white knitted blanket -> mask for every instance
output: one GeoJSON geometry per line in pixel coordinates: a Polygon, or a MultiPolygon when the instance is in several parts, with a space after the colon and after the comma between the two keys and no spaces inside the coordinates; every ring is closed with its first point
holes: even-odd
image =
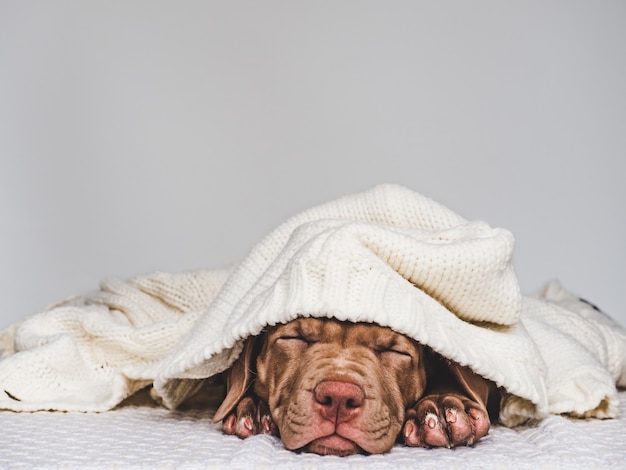
{"type": "Polygon", "coordinates": [[[610,319],[562,289],[556,282],[548,283],[534,298],[521,296],[512,265],[513,237],[507,230],[490,228],[485,222],[469,222],[442,205],[402,187],[386,185],[310,209],[288,220],[263,239],[235,269],[170,274],[158,273],[123,282],[115,280],[104,281],[99,291],[63,302],[0,333],[0,408],[21,411],[45,410],[100,411],[111,409],[125,398],[152,382],[155,394],[172,409],[196,391],[202,380],[225,370],[235,360],[246,337],[260,333],[266,325],[285,322],[302,315],[381,324],[408,335],[501,385],[508,393],[502,407],[501,420],[509,427],[550,412],[599,417],[613,417],[617,409],[616,382],[626,386],[626,333],[610,319]]]}

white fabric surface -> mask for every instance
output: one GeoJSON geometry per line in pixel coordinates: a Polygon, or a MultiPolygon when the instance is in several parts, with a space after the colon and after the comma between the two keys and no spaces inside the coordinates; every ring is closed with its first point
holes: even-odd
{"type": "Polygon", "coordinates": [[[626,467],[626,392],[620,392],[619,418],[604,420],[580,420],[551,415],[535,426],[512,428],[496,426],[474,448],[438,449],[409,448],[397,445],[386,455],[337,457],[295,453],[285,450],[277,438],[263,435],[244,440],[221,434],[218,425],[211,424],[209,411],[174,412],[158,407],[122,407],[106,413],[48,412],[26,413],[0,412],[0,428],[2,432],[0,451],[0,469],[56,468],[193,469],[231,469],[254,468],[281,469],[383,469],[396,470],[401,468],[482,469],[487,468],[542,469],[601,469],[626,467]]]}

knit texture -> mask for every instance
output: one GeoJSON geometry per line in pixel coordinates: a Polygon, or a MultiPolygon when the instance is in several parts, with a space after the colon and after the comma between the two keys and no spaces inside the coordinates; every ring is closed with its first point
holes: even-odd
{"type": "Polygon", "coordinates": [[[4,359],[0,360],[0,408],[18,411],[53,410],[80,411],[105,411],[114,407],[127,397],[152,382],[161,364],[184,334],[190,330],[204,309],[209,305],[231,270],[216,270],[178,274],[156,273],[124,282],[114,279],[102,281],[99,291],[66,300],[0,333],[0,347],[3,351],[4,359]]]}
{"type": "Polygon", "coordinates": [[[232,271],[209,271],[171,275],[160,273],[123,283],[115,280],[103,284],[99,292],[59,305],[5,332],[1,345],[15,341],[0,364],[1,408],[20,410],[51,409],[84,410],[108,410],[126,396],[152,382],[155,394],[171,409],[182,403],[204,380],[228,368],[240,353],[244,338],[258,334],[267,326],[304,316],[328,317],[357,322],[374,322],[408,335],[507,389],[500,419],[509,426],[553,412],[606,418],[616,413],[616,380],[624,383],[625,341],[623,330],[606,318],[599,319],[585,310],[588,306],[553,286],[539,293],[540,300],[521,296],[512,265],[513,237],[508,231],[479,222],[470,222],[432,200],[401,187],[387,185],[312,208],[286,221],[254,247],[246,259],[232,271]]]}
{"type": "Polygon", "coordinates": [[[520,426],[513,429],[495,425],[474,446],[435,449],[397,445],[388,453],[372,455],[325,456],[309,453],[298,453],[285,449],[277,437],[262,434],[245,439],[224,435],[219,424],[211,423],[212,413],[208,409],[172,411],[152,406],[123,406],[106,413],[0,413],[2,425],[2,446],[0,452],[0,468],[9,470],[44,469],[61,469],[202,470],[409,470],[422,468],[464,470],[582,470],[623,470],[626,459],[626,390],[620,394],[620,417],[609,420],[575,420],[553,415],[531,426],[520,426]]]}

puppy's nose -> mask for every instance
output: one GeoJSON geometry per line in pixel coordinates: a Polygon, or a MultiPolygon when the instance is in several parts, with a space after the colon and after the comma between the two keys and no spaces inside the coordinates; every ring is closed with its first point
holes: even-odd
{"type": "Polygon", "coordinates": [[[360,411],[364,401],[364,394],[362,388],[352,383],[340,381],[322,381],[314,388],[314,397],[319,407],[319,412],[324,418],[336,423],[348,421],[357,415],[360,411]]]}

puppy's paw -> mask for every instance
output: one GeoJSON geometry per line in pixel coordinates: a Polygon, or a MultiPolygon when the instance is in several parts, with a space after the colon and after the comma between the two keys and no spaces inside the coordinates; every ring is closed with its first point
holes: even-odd
{"type": "Polygon", "coordinates": [[[434,447],[452,447],[464,445],[471,445],[487,434],[490,426],[488,413],[483,406],[459,394],[442,394],[423,397],[414,408],[408,411],[402,434],[405,444],[409,446],[434,447]]]}
{"type": "Polygon", "coordinates": [[[260,400],[256,400],[251,397],[244,397],[238,404],[234,411],[225,417],[222,423],[222,428],[225,434],[231,435],[235,435],[243,439],[258,434],[263,434],[278,435],[277,428],[271,416],[268,405],[264,402],[260,400]]]}

